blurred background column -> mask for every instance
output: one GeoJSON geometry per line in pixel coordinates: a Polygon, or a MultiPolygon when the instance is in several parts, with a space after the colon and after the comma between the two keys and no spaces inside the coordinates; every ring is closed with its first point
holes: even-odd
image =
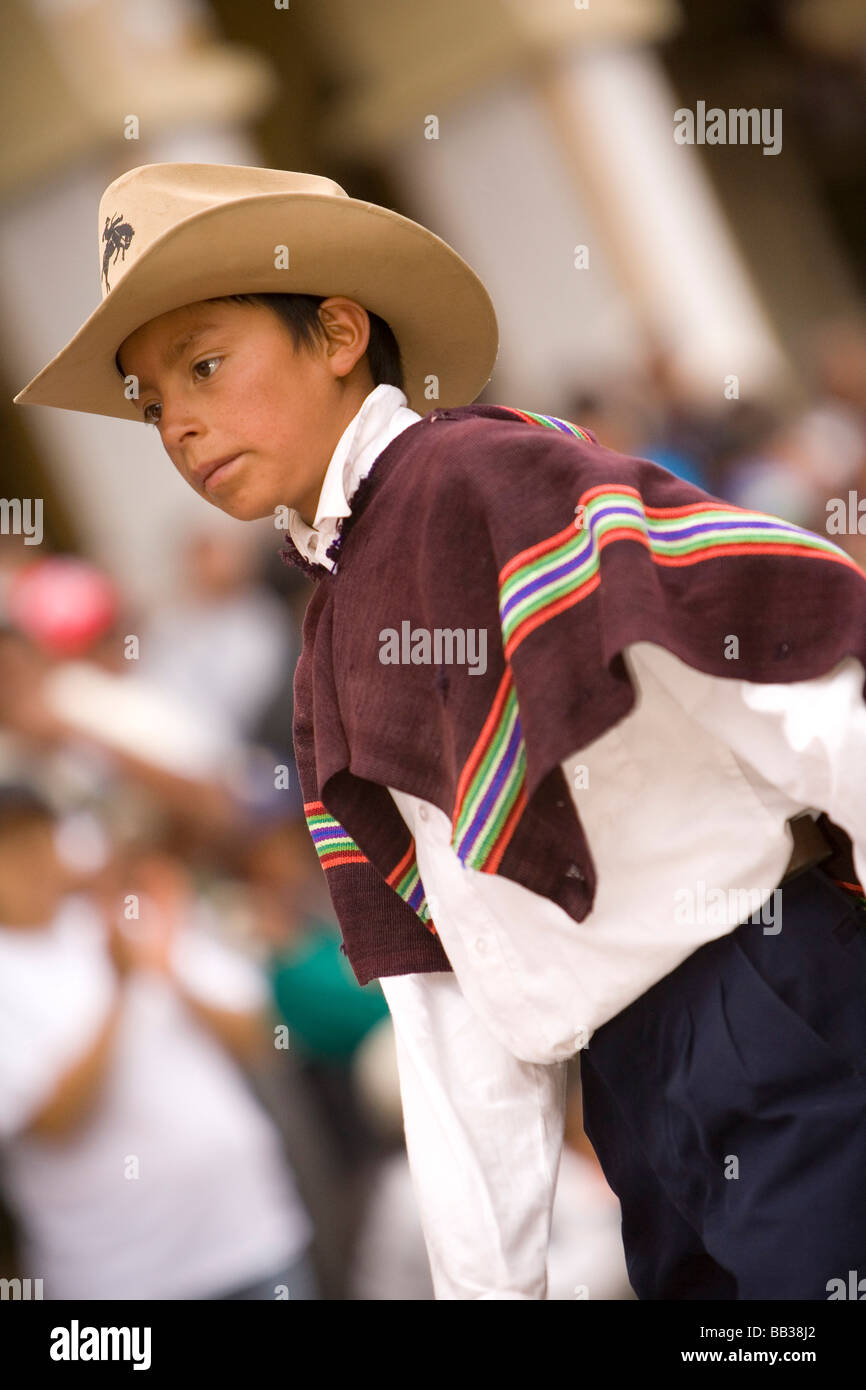
{"type": "Polygon", "coordinates": [[[787,365],[694,149],[673,142],[673,114],[679,103],[654,48],[680,25],[680,8],[670,0],[605,0],[582,10],[558,0],[478,0],[470,6],[451,0],[425,7],[324,0],[314,21],[329,38],[336,67],[352,59],[358,80],[324,126],[335,147],[359,149],[385,160],[420,218],[434,225],[483,271],[501,319],[502,347],[495,380],[497,397],[548,410],[578,379],[587,387],[642,363],[649,342],[667,347],[688,386],[718,401],[726,373],[743,372],[756,390],[779,384],[787,365]]]}
{"type": "MultiPolygon", "coordinates": [[[[13,417],[16,436],[23,423],[8,400],[72,335],[100,302],[97,206],[105,186],[124,172],[145,163],[179,160],[256,164],[262,161],[244,126],[272,96],[274,81],[266,57],[225,44],[213,30],[206,7],[181,0],[5,0],[0,9],[4,58],[0,163],[0,293],[5,414],[13,417]]],[[[23,426],[36,446],[30,476],[14,479],[19,496],[45,495],[47,516],[62,519],[54,528],[65,545],[85,550],[123,580],[132,600],[150,600],[171,580],[185,529],[192,523],[226,533],[244,527],[200,501],[167,464],[157,434],[130,422],[69,411],[33,408],[23,426]]]]}

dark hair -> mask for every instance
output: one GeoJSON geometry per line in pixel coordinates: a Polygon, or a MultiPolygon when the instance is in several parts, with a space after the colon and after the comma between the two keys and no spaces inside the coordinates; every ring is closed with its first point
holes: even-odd
{"type": "MultiPolygon", "coordinates": [[[[325,331],[317,313],[318,306],[328,297],[296,293],[256,293],[222,297],[238,302],[259,303],[271,308],[287,326],[296,349],[302,348],[311,350],[325,340],[325,331]]],[[[374,385],[390,384],[404,390],[404,379],[399,347],[393,332],[387,322],[368,310],[370,333],[366,355],[374,385]]]]}
{"type": "MultiPolygon", "coordinates": [[[[217,303],[223,301],[260,304],[273,310],[289,330],[295,349],[312,350],[325,339],[325,331],[317,313],[318,306],[328,297],[297,293],[272,293],[263,292],[214,297],[205,302],[217,303]]],[[[366,356],[374,385],[391,384],[405,391],[405,384],[399,347],[393,332],[386,320],[368,310],[370,333],[366,356]]],[[[119,349],[115,356],[115,364],[120,375],[124,376],[119,360],[119,349]]]]}
{"type": "Polygon", "coordinates": [[[19,782],[0,783],[0,836],[10,831],[18,829],[20,825],[35,821],[54,823],[56,819],[56,811],[45,796],[27,783],[19,782]]]}

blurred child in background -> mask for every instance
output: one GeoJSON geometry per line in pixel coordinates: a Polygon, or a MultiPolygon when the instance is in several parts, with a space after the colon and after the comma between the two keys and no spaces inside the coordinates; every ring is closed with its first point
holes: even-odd
{"type": "Polygon", "coordinates": [[[47,1299],[317,1298],[316,1277],[308,1255],[313,1226],[297,1190],[274,1124],[254,1095],[241,1069],[270,1048],[267,983],[254,965],[209,933],[183,865],[163,850],[138,849],[123,856],[96,896],[73,891],[57,852],[57,816],[46,800],[26,785],[0,786],[0,1154],[3,1195],[19,1230],[21,1274],[42,1279],[47,1299]]]}

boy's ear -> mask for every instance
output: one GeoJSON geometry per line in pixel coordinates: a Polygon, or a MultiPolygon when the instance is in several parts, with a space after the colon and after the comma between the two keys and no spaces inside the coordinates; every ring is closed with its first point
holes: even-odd
{"type": "Polygon", "coordinates": [[[318,315],[329,340],[337,347],[350,346],[358,346],[358,359],[366,351],[369,344],[370,330],[369,316],[366,310],[355,301],[339,295],[325,300],[318,307],[318,315]]]}

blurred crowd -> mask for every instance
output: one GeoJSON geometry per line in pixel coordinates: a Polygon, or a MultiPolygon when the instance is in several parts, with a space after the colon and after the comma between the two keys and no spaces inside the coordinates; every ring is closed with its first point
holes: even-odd
{"type": "Polygon", "coordinates": [[[801,350],[805,400],[800,404],[755,398],[735,374],[720,388],[718,404],[712,409],[693,401],[667,355],[661,348],[650,354],[645,372],[633,378],[610,382],[601,392],[574,392],[566,402],[565,416],[594,430],[602,443],[629,455],[651,459],[681,477],[738,506],[775,515],[830,538],[866,568],[866,317],[855,307],[848,318],[825,321],[807,335],[801,350]],[[839,525],[844,503],[845,530],[839,525]]]}
{"type": "MultiPolygon", "coordinates": [[[[350,970],[303,813],[292,752],[292,683],[310,580],[278,557],[280,539],[243,541],[191,533],[176,587],[155,610],[136,612],[116,582],[83,556],[50,554],[8,534],[0,540],[0,1277],[41,1279],[44,1298],[425,1300],[434,1297],[404,1146],[393,1035],[378,981],[361,988],[350,970]]],[[[603,445],[653,460],[715,495],[825,533],[829,498],[866,495],[866,335],[855,322],[828,326],[814,341],[811,404],[788,411],[750,400],[722,399],[715,413],[695,406],[659,353],[642,379],[567,398],[556,413],[595,430],[603,445]]],[[[549,1298],[630,1299],[619,1231],[619,1206],[582,1131],[578,1061],[569,1064],[567,1122],[551,1231],[549,1298]]],[[[866,564],[866,517],[862,530],[831,537],[866,564]]]]}

